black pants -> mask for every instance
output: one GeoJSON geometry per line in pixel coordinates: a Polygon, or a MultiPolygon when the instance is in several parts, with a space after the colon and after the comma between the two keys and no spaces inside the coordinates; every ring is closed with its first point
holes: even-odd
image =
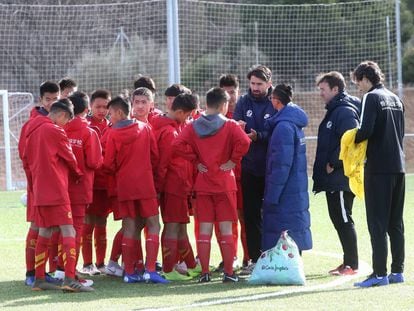
{"type": "Polygon", "coordinates": [[[331,220],[338,234],[343,251],[343,265],[350,266],[353,270],[358,269],[358,260],[357,237],[352,216],[352,209],[354,197],[355,197],[353,193],[348,191],[336,191],[334,192],[326,192],[326,196],[329,214],[331,220]]]}
{"type": "Polygon", "coordinates": [[[405,194],[405,176],[403,173],[399,174],[366,174],[364,179],[366,212],[369,232],[371,237],[373,270],[376,275],[384,277],[387,273],[387,256],[388,252],[387,239],[387,232],[389,237],[392,257],[391,272],[396,273],[402,273],[404,268],[405,248],[403,213],[405,194]]]}
{"type": "Polygon", "coordinates": [[[243,200],[243,205],[245,225],[246,236],[248,251],[252,262],[256,262],[261,254],[262,228],[262,205],[264,192],[265,180],[265,176],[256,176],[246,171],[242,171],[242,176],[241,180],[242,184],[243,200]]]}

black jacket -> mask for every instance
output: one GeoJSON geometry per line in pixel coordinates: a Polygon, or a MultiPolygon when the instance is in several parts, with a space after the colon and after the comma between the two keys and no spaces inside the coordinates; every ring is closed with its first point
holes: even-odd
{"type": "Polygon", "coordinates": [[[371,89],[367,94],[365,94],[362,101],[361,125],[356,135],[355,143],[368,139],[367,154],[367,159],[365,168],[365,172],[371,174],[384,174],[405,173],[405,158],[403,150],[404,124],[404,107],[402,101],[393,93],[385,88],[382,84],[378,84],[371,89]]]}
{"type": "Polygon", "coordinates": [[[332,99],[326,106],[327,112],[318,129],[318,137],[316,155],[313,170],[313,190],[315,193],[323,191],[350,191],[348,179],[344,174],[342,161],[339,160],[340,142],[342,136],[344,132],[350,129],[358,127],[359,121],[360,102],[358,98],[349,95],[345,92],[341,92],[332,99]],[[328,174],[326,168],[328,162],[334,169],[333,173],[328,174]]]}

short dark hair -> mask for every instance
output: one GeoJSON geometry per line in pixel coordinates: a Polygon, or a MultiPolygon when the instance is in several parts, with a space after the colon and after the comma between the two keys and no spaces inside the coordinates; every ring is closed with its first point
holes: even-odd
{"type": "Polygon", "coordinates": [[[144,96],[148,98],[148,100],[153,101],[154,101],[154,93],[149,89],[145,87],[138,87],[138,88],[134,90],[131,96],[132,101],[133,100],[135,96],[144,96]]]}
{"type": "Polygon", "coordinates": [[[271,70],[267,67],[263,65],[258,65],[249,69],[249,71],[247,75],[247,79],[249,79],[253,76],[267,82],[271,81],[272,75],[272,74],[271,70]]]}
{"type": "Polygon", "coordinates": [[[50,110],[49,115],[51,114],[55,114],[61,112],[65,112],[67,115],[69,119],[73,119],[74,115],[74,108],[72,103],[69,99],[65,98],[66,99],[61,99],[57,101],[52,104],[50,110]]]}
{"type": "Polygon", "coordinates": [[[64,88],[75,87],[77,86],[77,84],[73,79],[66,77],[64,78],[62,78],[58,83],[61,90],[66,89],[64,88]]]}
{"type": "Polygon", "coordinates": [[[167,96],[175,97],[181,94],[190,94],[192,93],[190,89],[181,84],[172,84],[166,89],[164,95],[167,96]]]}
{"type": "Polygon", "coordinates": [[[136,80],[134,82],[134,89],[141,88],[139,87],[144,87],[148,89],[154,94],[155,94],[156,90],[155,81],[154,83],[153,79],[147,76],[141,76],[136,80]]]}
{"type": "Polygon", "coordinates": [[[219,86],[222,87],[232,87],[239,88],[239,81],[237,76],[233,74],[224,74],[220,76],[219,81],[219,86]]]}
{"type": "Polygon", "coordinates": [[[120,96],[117,96],[112,99],[109,102],[107,106],[108,110],[111,107],[116,110],[120,110],[127,116],[129,115],[131,110],[131,106],[130,102],[126,99],[125,99],[120,96]]]}
{"type": "Polygon", "coordinates": [[[227,102],[230,98],[227,92],[223,89],[219,87],[215,87],[211,89],[206,93],[206,103],[207,107],[217,109],[221,107],[225,102],[227,102]]]}
{"type": "Polygon", "coordinates": [[[56,82],[50,81],[44,81],[40,86],[40,97],[43,97],[45,93],[56,93],[60,92],[60,88],[58,84],[56,82]]]}
{"type": "Polygon", "coordinates": [[[78,92],[74,92],[71,96],[70,94],[69,99],[72,103],[74,107],[74,114],[77,115],[84,112],[89,106],[89,98],[87,94],[83,92],[79,91],[76,91],[78,92]]]}
{"type": "Polygon", "coordinates": [[[351,78],[353,82],[361,81],[365,76],[372,84],[374,86],[384,81],[384,75],[381,70],[378,64],[372,61],[364,61],[357,66],[351,74],[351,78]]]}
{"type": "Polygon", "coordinates": [[[95,99],[100,98],[108,100],[110,100],[111,96],[111,92],[105,89],[98,89],[94,91],[93,91],[90,98],[91,104],[95,99]]]}
{"type": "Polygon", "coordinates": [[[197,101],[198,101],[197,97],[191,94],[181,94],[177,95],[172,103],[171,107],[171,111],[182,110],[185,112],[189,112],[196,109],[197,107],[197,101]]]}
{"type": "Polygon", "coordinates": [[[292,101],[293,95],[293,91],[291,86],[289,85],[283,84],[279,84],[274,88],[272,92],[272,96],[277,97],[283,105],[287,105],[288,103],[292,101]]]}
{"type": "Polygon", "coordinates": [[[338,87],[338,91],[342,92],[345,89],[346,85],[345,80],[343,76],[340,72],[335,71],[331,71],[331,72],[319,74],[316,79],[316,83],[317,87],[320,83],[327,83],[331,89],[335,88],[333,87],[338,87]]]}

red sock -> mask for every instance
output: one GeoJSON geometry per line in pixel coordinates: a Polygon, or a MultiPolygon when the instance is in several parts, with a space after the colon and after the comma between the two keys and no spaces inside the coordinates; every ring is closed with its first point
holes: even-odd
{"type": "Polygon", "coordinates": [[[111,252],[110,259],[112,261],[117,262],[119,259],[122,253],[122,247],[123,231],[121,230],[119,230],[116,234],[114,238],[111,252]]]}
{"type": "Polygon", "coordinates": [[[224,266],[224,272],[230,275],[231,275],[233,274],[234,246],[233,247],[234,242],[233,235],[222,235],[220,243],[220,247],[223,258],[224,266]]]}
{"type": "Polygon", "coordinates": [[[37,239],[35,253],[35,275],[36,279],[45,279],[46,259],[47,261],[48,253],[48,246],[50,238],[42,237],[44,236],[39,235],[37,239]]]}
{"type": "MultiPolygon", "coordinates": [[[[195,240],[198,241],[199,239],[199,231],[200,227],[198,219],[195,216],[194,219],[194,232],[195,240]]],[[[199,253],[198,244],[196,241],[196,247],[197,257],[199,253]]]]}
{"type": "Polygon", "coordinates": [[[137,240],[136,248],[137,257],[136,268],[138,271],[142,271],[146,268],[144,266],[143,253],[141,239],[137,240]]]}
{"type": "Polygon", "coordinates": [[[197,241],[198,249],[198,254],[200,261],[202,269],[202,273],[205,274],[205,273],[209,273],[209,262],[210,258],[211,242],[211,236],[206,234],[201,234],[200,233],[199,238],[197,241]]]}
{"type": "Polygon", "coordinates": [[[122,243],[122,257],[123,257],[125,273],[130,274],[136,273],[135,272],[135,265],[136,257],[134,254],[134,248],[136,244],[136,240],[132,238],[130,238],[123,236],[122,243]]]}
{"type": "Polygon", "coordinates": [[[178,250],[178,241],[177,239],[173,239],[165,238],[165,236],[162,240],[162,248],[163,266],[163,270],[166,274],[172,271],[176,262],[178,250]]]}
{"type": "Polygon", "coordinates": [[[243,250],[243,261],[244,261],[248,262],[250,259],[250,257],[248,253],[247,240],[246,236],[245,225],[244,221],[242,222],[240,222],[240,237],[243,250]]]}
{"type": "Polygon", "coordinates": [[[31,272],[35,270],[35,256],[36,246],[38,235],[38,230],[34,230],[31,228],[29,228],[26,238],[25,256],[26,262],[26,270],[27,272],[31,272]]]}
{"type": "Polygon", "coordinates": [[[192,269],[196,267],[196,263],[192,247],[187,236],[185,239],[179,239],[178,242],[178,251],[185,262],[188,268],[192,269]]]}
{"type": "Polygon", "coordinates": [[[48,248],[49,267],[49,271],[53,272],[56,271],[58,262],[58,252],[59,236],[60,232],[58,231],[54,231],[56,232],[53,232],[51,237],[49,241],[48,248]]]}
{"type": "Polygon", "coordinates": [[[159,248],[159,235],[157,234],[152,234],[148,232],[147,234],[146,243],[146,267],[147,271],[151,272],[155,271],[155,263],[157,259],[159,248]]]}
{"type": "Polygon", "coordinates": [[[238,248],[238,223],[237,221],[232,223],[233,243],[233,257],[236,258],[237,258],[238,248]]]}
{"type": "Polygon", "coordinates": [[[75,268],[78,262],[79,255],[82,242],[83,226],[84,225],[83,221],[84,217],[78,217],[74,216],[73,219],[73,224],[76,234],[75,240],[76,246],[76,255],[75,268]]]}
{"type": "Polygon", "coordinates": [[[84,224],[83,230],[82,241],[82,253],[84,265],[85,266],[92,264],[92,236],[95,225],[93,224],[84,224]]]}
{"type": "Polygon", "coordinates": [[[64,270],[64,267],[65,265],[63,256],[65,251],[64,250],[63,245],[63,241],[61,233],[59,231],[58,244],[58,253],[57,264],[57,268],[60,270],[64,270]]]}
{"type": "MultiPolygon", "coordinates": [[[[221,234],[220,229],[219,222],[215,222],[214,225],[214,229],[216,237],[217,243],[219,246],[221,239],[221,234]]],[[[223,257],[223,255],[221,251],[221,248],[219,248],[221,255],[222,259],[223,257]]]]}
{"type": "Polygon", "coordinates": [[[63,257],[65,273],[65,277],[71,278],[75,279],[76,257],[76,241],[75,237],[71,237],[69,236],[67,237],[63,237],[62,239],[63,251],[63,257]]]}
{"type": "Polygon", "coordinates": [[[107,243],[106,226],[96,226],[94,232],[94,238],[96,254],[96,266],[101,266],[104,264],[106,251],[107,243]]]}

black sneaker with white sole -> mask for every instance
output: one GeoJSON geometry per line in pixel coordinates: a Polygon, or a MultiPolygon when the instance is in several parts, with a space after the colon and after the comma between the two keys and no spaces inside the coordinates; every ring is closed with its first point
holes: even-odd
{"type": "Polygon", "coordinates": [[[211,280],[211,275],[209,273],[205,273],[201,275],[198,281],[200,283],[210,282],[211,280]]]}
{"type": "Polygon", "coordinates": [[[226,273],[225,272],[222,280],[223,283],[227,283],[234,282],[232,283],[239,282],[239,278],[237,274],[235,273],[234,273],[231,275],[230,275],[226,273]]]}

